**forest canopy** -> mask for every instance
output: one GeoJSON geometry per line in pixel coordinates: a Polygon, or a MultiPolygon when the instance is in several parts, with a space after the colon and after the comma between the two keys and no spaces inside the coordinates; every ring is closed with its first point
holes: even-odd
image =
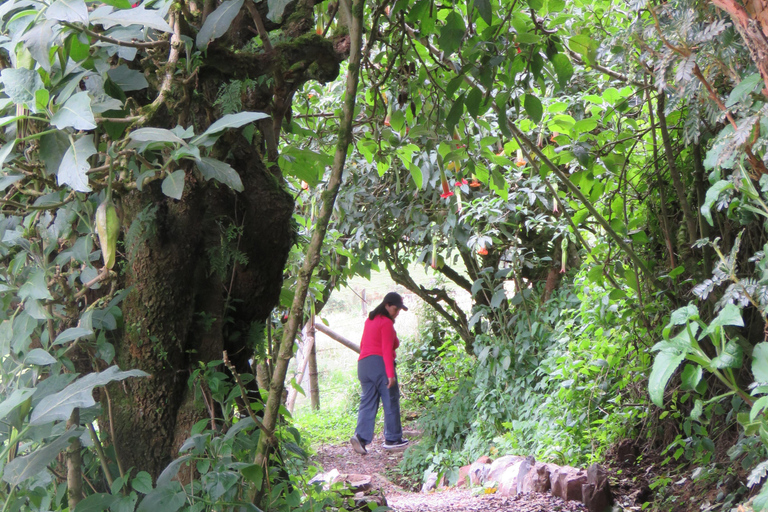
{"type": "Polygon", "coordinates": [[[430,361],[448,365],[461,378],[434,384],[446,398],[425,414],[425,440],[411,451],[412,472],[422,472],[425,453],[474,453],[490,442],[573,463],[601,459],[619,440],[632,439],[672,463],[727,467],[739,474],[719,499],[723,507],[749,503],[753,510],[768,509],[768,423],[767,260],[768,18],[761,2],[497,0],[363,2],[359,0],[138,0],[7,0],[0,4],[0,232],[0,348],[2,359],[0,494],[6,510],[141,510],[308,509],[333,503],[301,489],[296,464],[305,457],[306,444],[281,407],[297,332],[350,277],[381,269],[432,309],[435,337],[421,341],[430,361]],[[421,264],[437,277],[434,287],[416,283],[409,270],[421,264]],[[458,286],[473,297],[468,311],[450,290],[458,286]],[[474,406],[445,417],[455,399],[474,406]],[[727,440],[725,451],[715,451],[714,439],[727,440]]]}

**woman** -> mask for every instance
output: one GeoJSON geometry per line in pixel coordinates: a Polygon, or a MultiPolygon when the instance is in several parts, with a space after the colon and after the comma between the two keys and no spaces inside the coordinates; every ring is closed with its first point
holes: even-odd
{"type": "Polygon", "coordinates": [[[355,435],[350,440],[353,450],[362,455],[367,454],[366,445],[373,441],[375,421],[380,399],[383,405],[385,422],[385,437],[384,448],[390,450],[403,448],[410,442],[402,437],[399,401],[399,389],[397,383],[395,368],[395,351],[400,344],[394,328],[394,322],[401,309],[407,311],[401,296],[393,291],[385,296],[383,300],[370,314],[365,323],[358,363],[358,376],[362,389],[362,393],[355,435]]]}

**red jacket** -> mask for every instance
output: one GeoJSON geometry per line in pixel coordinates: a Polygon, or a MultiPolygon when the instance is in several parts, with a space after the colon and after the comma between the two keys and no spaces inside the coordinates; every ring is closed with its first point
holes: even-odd
{"type": "Polygon", "coordinates": [[[394,327],[394,322],[389,317],[382,315],[378,315],[373,320],[367,319],[365,323],[361,343],[361,348],[359,360],[372,355],[377,355],[382,356],[384,362],[386,374],[388,378],[395,378],[395,372],[394,362],[395,358],[395,350],[399,347],[399,342],[394,327]]]}

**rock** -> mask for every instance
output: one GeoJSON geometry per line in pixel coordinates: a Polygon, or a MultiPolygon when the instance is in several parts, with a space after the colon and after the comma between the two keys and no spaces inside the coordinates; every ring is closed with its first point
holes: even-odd
{"type": "Polygon", "coordinates": [[[551,472],[558,466],[551,464],[535,463],[527,473],[523,480],[521,492],[526,494],[534,492],[539,493],[549,492],[551,488],[551,472]]]}
{"type": "Polygon", "coordinates": [[[535,458],[532,456],[528,456],[523,462],[520,467],[518,474],[517,481],[516,494],[522,494],[522,488],[525,477],[530,470],[535,464],[535,458]]]}
{"type": "Polygon", "coordinates": [[[488,475],[485,482],[490,482],[492,481],[499,482],[502,475],[507,469],[519,461],[523,460],[523,457],[511,455],[507,455],[495,460],[490,466],[488,475]]]}
{"type": "Polygon", "coordinates": [[[582,501],[587,507],[590,512],[604,512],[611,509],[613,498],[608,479],[607,471],[598,464],[591,464],[587,470],[587,483],[582,485],[582,501]]]}
{"type": "Polygon", "coordinates": [[[436,488],[438,477],[437,473],[431,472],[427,477],[422,487],[421,492],[426,493],[435,490],[436,488]]]}
{"type": "Polygon", "coordinates": [[[370,475],[356,474],[340,474],[332,480],[332,483],[343,482],[349,486],[352,492],[364,492],[370,490],[372,486],[372,478],[370,475]]]}
{"type": "Polygon", "coordinates": [[[498,479],[498,493],[503,496],[517,495],[518,479],[521,468],[526,464],[526,459],[521,458],[516,461],[504,471],[498,479]]]}
{"type": "Polygon", "coordinates": [[[486,455],[479,457],[475,462],[475,463],[486,464],[490,464],[494,461],[488,456],[484,456],[486,455]]]}
{"type": "Polygon", "coordinates": [[[478,461],[470,465],[469,472],[470,485],[482,485],[487,481],[491,466],[492,464],[480,462],[480,460],[484,458],[481,457],[478,461]]]}
{"type": "Polygon", "coordinates": [[[329,489],[331,484],[336,482],[340,475],[339,471],[335,468],[327,472],[316,474],[309,482],[309,484],[318,483],[322,483],[325,490],[329,489]]]}
{"type": "Polygon", "coordinates": [[[455,487],[465,487],[471,484],[470,473],[471,465],[464,465],[459,470],[459,475],[458,480],[455,487]]]}
{"type": "Polygon", "coordinates": [[[564,500],[569,500],[582,501],[582,485],[587,483],[587,475],[585,471],[568,466],[562,466],[554,470],[551,474],[551,490],[552,494],[564,500]]]}

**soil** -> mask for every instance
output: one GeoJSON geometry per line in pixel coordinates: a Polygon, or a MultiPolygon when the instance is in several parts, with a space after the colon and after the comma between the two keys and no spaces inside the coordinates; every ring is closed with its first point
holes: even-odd
{"type": "MultiPolygon", "coordinates": [[[[318,447],[314,462],[322,467],[323,471],[330,471],[336,469],[343,474],[362,474],[371,476],[373,491],[380,490],[386,498],[387,506],[398,512],[452,512],[465,511],[504,512],[574,512],[588,510],[579,502],[571,501],[567,502],[548,494],[533,494],[508,497],[495,494],[483,494],[481,488],[455,488],[439,490],[428,493],[413,492],[398,485],[396,473],[404,452],[393,452],[382,448],[384,438],[379,435],[367,448],[369,453],[364,456],[355,453],[349,444],[339,445],[322,445],[318,447]]],[[[410,432],[405,432],[405,436],[409,437],[410,432]]]]}

